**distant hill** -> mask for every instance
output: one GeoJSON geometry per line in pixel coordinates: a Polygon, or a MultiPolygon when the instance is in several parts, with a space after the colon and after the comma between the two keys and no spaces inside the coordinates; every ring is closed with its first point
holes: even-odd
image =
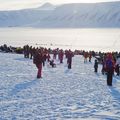
{"type": "Polygon", "coordinates": [[[38,8],[29,9],[12,11],[0,11],[0,27],[29,27],[48,28],[83,28],[92,27],[90,28],[99,27],[120,27],[120,2],[105,2],[103,3],[78,3],[64,4],[59,6],[55,6],[49,3],[47,3],[42,6],[38,8]]]}
{"type": "Polygon", "coordinates": [[[46,3],[36,9],[37,10],[53,10],[57,7],[55,6],[50,3],[46,3]]]}

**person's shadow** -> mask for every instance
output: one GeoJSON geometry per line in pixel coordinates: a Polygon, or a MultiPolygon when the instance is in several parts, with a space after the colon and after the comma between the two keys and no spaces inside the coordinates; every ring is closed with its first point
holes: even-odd
{"type": "Polygon", "coordinates": [[[10,95],[12,96],[15,95],[21,91],[26,89],[30,88],[35,85],[35,84],[39,81],[36,79],[29,82],[26,82],[18,84],[16,84],[14,88],[10,91],[10,95]]]}
{"type": "Polygon", "coordinates": [[[117,100],[120,104],[120,91],[119,91],[113,87],[111,87],[113,86],[109,87],[111,95],[112,95],[113,98],[114,96],[115,100],[117,100]]]}

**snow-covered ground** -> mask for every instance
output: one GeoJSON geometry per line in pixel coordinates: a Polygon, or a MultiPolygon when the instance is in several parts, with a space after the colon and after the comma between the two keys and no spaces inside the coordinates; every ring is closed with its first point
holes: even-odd
{"type": "Polygon", "coordinates": [[[47,65],[43,68],[43,79],[36,79],[37,70],[31,59],[23,59],[23,55],[10,54],[0,53],[0,120],[65,120],[63,119],[72,120],[120,120],[120,77],[114,76],[113,83],[113,87],[108,87],[106,84],[106,76],[101,75],[101,67],[99,64],[99,71],[96,75],[93,68],[94,58],[92,63],[88,63],[84,64],[82,56],[75,56],[73,59],[73,63],[71,71],[67,69],[66,60],[64,60],[64,64],[60,64],[56,60],[57,66],[56,68],[52,68],[47,65]]]}

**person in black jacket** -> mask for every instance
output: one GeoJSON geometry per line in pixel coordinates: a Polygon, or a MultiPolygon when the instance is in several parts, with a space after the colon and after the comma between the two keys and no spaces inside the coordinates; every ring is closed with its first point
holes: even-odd
{"type": "Polygon", "coordinates": [[[118,63],[115,67],[115,71],[117,74],[118,77],[120,74],[119,66],[118,63]]]}
{"type": "Polygon", "coordinates": [[[94,65],[94,70],[96,71],[93,71],[97,73],[98,71],[98,61],[96,59],[94,65]]]}
{"type": "Polygon", "coordinates": [[[56,63],[55,65],[54,60],[51,60],[49,61],[51,66],[53,67],[51,68],[55,68],[56,67],[56,63]]]}

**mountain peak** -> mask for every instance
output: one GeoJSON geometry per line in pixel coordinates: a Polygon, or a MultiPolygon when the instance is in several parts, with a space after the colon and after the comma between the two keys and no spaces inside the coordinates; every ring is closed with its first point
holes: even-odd
{"type": "Polygon", "coordinates": [[[56,7],[52,4],[48,2],[46,2],[46,3],[39,7],[38,9],[41,10],[54,10],[55,8],[56,7]]]}
{"type": "Polygon", "coordinates": [[[41,6],[43,7],[47,7],[54,6],[54,5],[48,2],[45,3],[41,6]]]}

